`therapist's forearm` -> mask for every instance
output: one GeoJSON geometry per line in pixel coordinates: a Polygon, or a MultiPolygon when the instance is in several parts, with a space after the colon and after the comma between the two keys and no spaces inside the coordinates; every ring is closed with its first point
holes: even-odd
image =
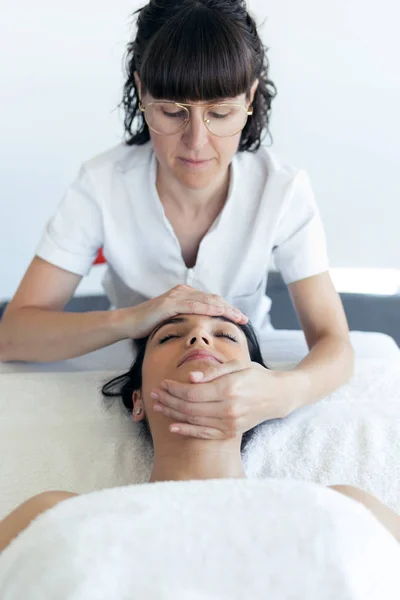
{"type": "Polygon", "coordinates": [[[76,357],[109,345],[127,337],[123,332],[120,323],[115,317],[116,311],[104,311],[80,313],[66,313],[30,307],[24,307],[7,314],[0,322],[0,361],[24,361],[47,362],[57,361],[76,357]]]}
{"type": "Polygon", "coordinates": [[[296,398],[296,408],[314,403],[330,394],[342,385],[348,382],[354,371],[354,351],[350,342],[342,338],[329,335],[319,338],[306,357],[290,372],[297,391],[296,398]]]}

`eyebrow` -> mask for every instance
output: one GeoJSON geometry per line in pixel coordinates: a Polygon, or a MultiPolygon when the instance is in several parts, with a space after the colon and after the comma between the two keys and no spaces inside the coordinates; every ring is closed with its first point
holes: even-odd
{"type": "MultiPolygon", "coordinates": [[[[149,340],[153,339],[156,333],[163,327],[167,325],[177,323],[177,324],[186,323],[189,319],[186,317],[180,317],[172,317],[164,321],[157,326],[156,327],[151,334],[149,340]]],[[[231,324],[236,326],[241,332],[242,330],[236,323],[226,317],[222,316],[215,315],[210,317],[213,319],[217,319],[231,324]]]]}

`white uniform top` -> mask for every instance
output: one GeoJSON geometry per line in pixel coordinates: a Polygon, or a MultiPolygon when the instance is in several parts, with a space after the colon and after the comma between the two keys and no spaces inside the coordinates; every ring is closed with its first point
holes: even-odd
{"type": "Polygon", "coordinates": [[[84,163],[76,179],[68,189],[55,214],[48,223],[36,252],[37,256],[61,268],[80,275],[87,275],[101,246],[109,267],[102,283],[112,305],[118,308],[132,306],[159,295],[181,283],[220,295],[247,314],[258,332],[271,327],[269,318],[270,300],[265,294],[271,255],[286,284],[323,272],[329,269],[324,230],[308,177],[305,172],[280,163],[268,149],[261,147],[256,153],[240,152],[233,157],[228,198],[221,212],[201,242],[195,267],[189,269],[183,260],[179,242],[166,216],[156,188],[157,161],[150,141],[141,147],[120,144],[84,163]]]}

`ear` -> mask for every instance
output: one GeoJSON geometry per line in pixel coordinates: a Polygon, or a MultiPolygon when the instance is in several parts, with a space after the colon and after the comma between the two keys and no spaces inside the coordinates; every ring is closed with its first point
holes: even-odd
{"type": "Polygon", "coordinates": [[[139,75],[136,70],[134,73],[135,82],[138,92],[139,100],[141,103],[142,93],[142,87],[139,75]]]}
{"type": "Polygon", "coordinates": [[[145,417],[145,411],[140,390],[135,390],[137,391],[134,391],[132,396],[133,404],[133,411],[132,415],[134,422],[138,422],[142,421],[145,417]]]}
{"type": "Polygon", "coordinates": [[[249,103],[250,107],[253,102],[255,94],[259,84],[259,79],[257,78],[250,89],[249,96],[249,103]]]}

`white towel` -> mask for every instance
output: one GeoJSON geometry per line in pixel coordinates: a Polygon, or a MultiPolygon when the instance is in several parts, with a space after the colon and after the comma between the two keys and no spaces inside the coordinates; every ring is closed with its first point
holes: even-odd
{"type": "MultiPolygon", "coordinates": [[[[115,373],[89,372],[71,373],[9,373],[0,376],[0,480],[2,484],[0,495],[0,519],[30,496],[49,489],[62,489],[84,493],[104,488],[146,482],[150,476],[153,454],[151,448],[139,434],[140,429],[123,411],[117,398],[110,411],[106,409],[99,387],[115,373]]],[[[321,402],[298,410],[286,419],[267,422],[259,428],[244,457],[246,472],[251,477],[275,477],[304,479],[324,484],[347,483],[363,488],[400,513],[400,483],[399,468],[400,446],[400,365],[393,360],[357,360],[355,374],[351,382],[321,402]]]]}
{"type": "Polygon", "coordinates": [[[257,429],[254,437],[247,448],[244,459],[247,473],[254,477],[264,477],[293,478],[318,482],[326,485],[340,483],[346,483],[358,486],[374,495],[400,513],[400,366],[398,362],[375,360],[356,361],[355,372],[350,382],[323,400],[313,405],[299,409],[285,419],[266,422],[257,429]]]}
{"type": "Polygon", "coordinates": [[[196,482],[171,482],[133,486],[101,491],[66,501],[38,517],[0,556],[0,596],[2,600],[157,600],[266,600],[397,600],[400,596],[400,546],[395,540],[362,505],[333,491],[311,483],[270,480],[212,480],[196,482]]]}

